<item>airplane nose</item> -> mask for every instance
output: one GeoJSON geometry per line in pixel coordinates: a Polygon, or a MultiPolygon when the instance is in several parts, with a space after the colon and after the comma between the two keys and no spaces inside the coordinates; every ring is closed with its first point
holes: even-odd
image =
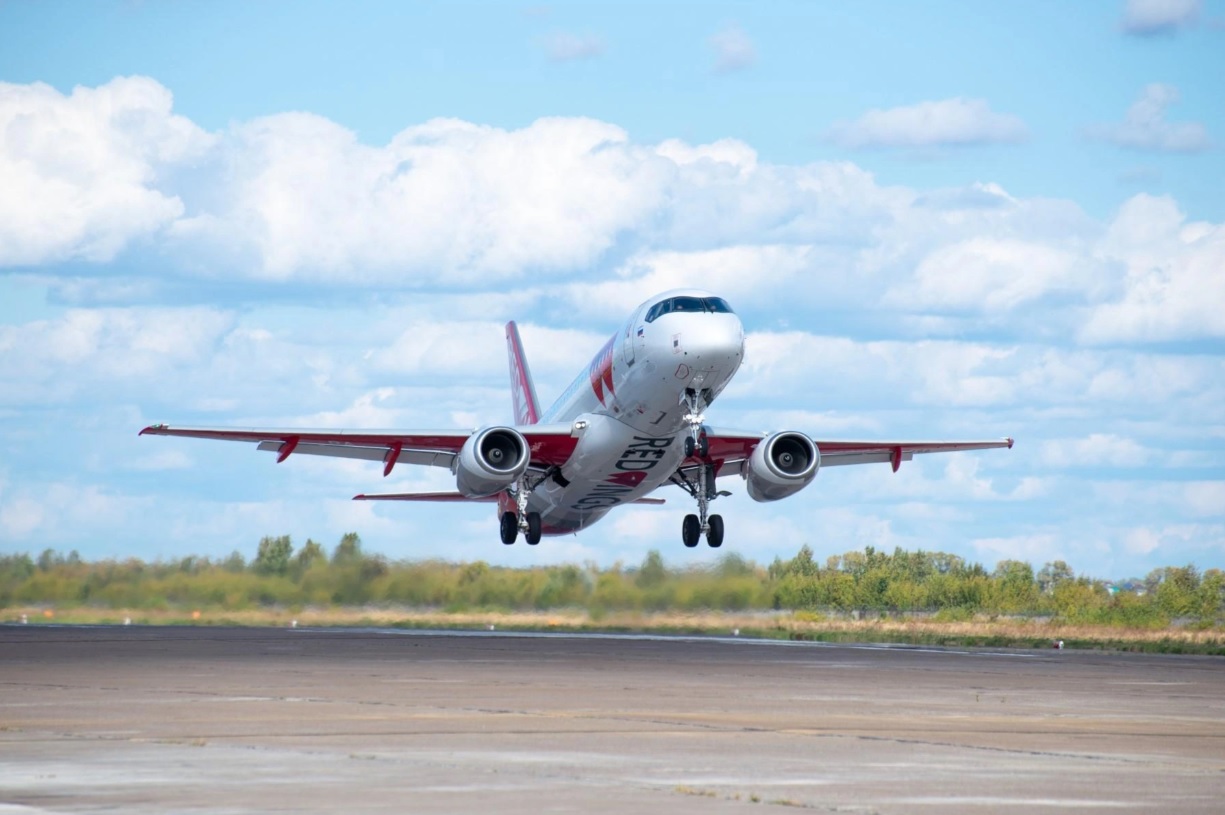
{"type": "Polygon", "coordinates": [[[743,355],[744,335],[740,320],[733,314],[706,314],[686,326],[684,333],[675,338],[674,351],[679,354],[684,362],[694,368],[713,369],[729,374],[739,367],[743,355]]]}

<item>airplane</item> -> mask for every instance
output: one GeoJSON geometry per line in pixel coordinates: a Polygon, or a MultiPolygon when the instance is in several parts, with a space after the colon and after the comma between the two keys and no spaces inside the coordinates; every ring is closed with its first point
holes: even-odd
{"type": "Polygon", "coordinates": [[[153,424],[139,434],[248,442],[276,455],[277,464],[294,455],[318,455],[382,462],[384,478],[399,464],[447,467],[455,477],[456,491],[360,494],[353,500],[469,502],[497,503],[501,542],[512,545],[521,532],[529,545],[537,545],[543,536],[576,533],[598,522],[614,508],[634,504],[663,504],[664,499],[651,495],[661,487],[675,485],[696,501],[696,510],[682,519],[682,542],[693,549],[704,536],[709,547],[721,547],[726,529],[721,515],[709,513],[711,503],[732,493],[717,488],[717,478],[740,477],[750,498],[765,503],[789,497],[812,483],[819,469],[852,464],[889,463],[895,473],[913,455],[1013,447],[1013,438],[977,441],[858,441],[816,440],[799,431],[749,432],[707,426],[705,412],[733,378],[744,359],[745,334],[741,321],[723,298],[699,289],[676,289],[644,301],[547,411],[541,409],[515,321],[505,326],[515,423],[468,430],[339,430],[207,428],[153,424]]]}

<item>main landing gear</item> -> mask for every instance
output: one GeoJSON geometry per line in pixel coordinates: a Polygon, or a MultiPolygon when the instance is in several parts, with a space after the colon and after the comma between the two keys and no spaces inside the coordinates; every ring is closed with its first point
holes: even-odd
{"type": "Polygon", "coordinates": [[[520,531],[524,533],[525,542],[535,547],[540,541],[542,536],[542,523],[540,513],[527,511],[527,503],[532,491],[542,478],[529,480],[529,476],[525,474],[517,479],[510,491],[516,502],[517,512],[506,511],[502,514],[500,520],[500,533],[502,542],[507,545],[514,543],[520,531]]]}
{"type": "Polygon", "coordinates": [[[709,441],[704,424],[704,410],[711,397],[710,390],[686,389],[680,399],[687,409],[684,418],[689,427],[689,434],[684,441],[684,450],[686,459],[696,455],[703,462],[697,469],[697,479],[691,479],[684,474],[685,465],[672,479],[695,498],[698,504],[698,513],[686,515],[682,527],[682,539],[685,546],[691,548],[696,547],[703,533],[710,548],[717,548],[722,545],[724,537],[724,523],[720,514],[708,515],[709,505],[715,498],[731,493],[716,491],[716,468],[709,458],[709,441]]]}

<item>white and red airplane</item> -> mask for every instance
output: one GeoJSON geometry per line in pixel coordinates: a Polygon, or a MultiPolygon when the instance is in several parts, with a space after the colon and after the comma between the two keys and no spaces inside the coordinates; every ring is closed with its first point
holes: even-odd
{"type": "Polygon", "coordinates": [[[277,454],[278,464],[295,453],[382,461],[384,477],[399,463],[448,467],[456,478],[456,492],[361,494],[355,500],[497,502],[503,543],[512,544],[521,531],[532,546],[544,535],[572,534],[601,520],[612,508],[633,503],[662,504],[664,499],[648,497],[663,485],[677,485],[696,501],[697,513],[685,515],[681,534],[686,547],[695,547],[703,535],[710,547],[720,547],[725,536],[722,516],[708,513],[711,502],[731,494],[716,488],[717,477],[740,476],[753,500],[764,502],[787,498],[812,482],[820,467],[888,462],[894,470],[917,454],[1009,447],[1014,440],[913,442],[909,441],[818,441],[797,430],[766,434],[707,427],[703,413],[736,374],[744,355],[744,327],[724,299],[703,291],[687,289],[665,292],[641,304],[547,412],[541,411],[515,323],[506,324],[515,424],[474,430],[406,431],[198,428],[151,425],[140,434],[243,441],[277,454]]]}

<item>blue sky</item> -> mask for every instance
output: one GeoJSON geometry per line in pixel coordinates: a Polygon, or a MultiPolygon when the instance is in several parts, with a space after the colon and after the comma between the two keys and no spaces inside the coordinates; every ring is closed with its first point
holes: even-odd
{"type": "Polygon", "coordinates": [[[383,484],[376,467],[295,460],[280,466],[244,447],[134,437],[144,423],[459,427],[509,418],[500,322],[519,319],[542,399],[550,402],[633,306],[663,287],[699,284],[727,295],[751,331],[748,363],[710,417],[717,425],[801,429],[819,437],[1018,437],[1014,451],[822,473],[810,490],[781,504],[757,505],[740,493],[722,504],[731,547],[762,562],[809,544],[822,556],[864,546],[946,549],[979,560],[1064,558],[1083,573],[1118,578],[1176,562],[1225,567],[1225,194],[1224,3],[1190,0],[1083,3],[702,3],[499,5],[451,3],[0,3],[0,549],[76,548],[88,556],[223,554],[274,533],[333,542],[350,529],[389,557],[484,558],[496,562],[637,561],[652,547],[681,562],[712,556],[679,547],[682,494],[663,509],[626,510],[579,537],[503,549],[486,507],[366,506],[346,500],[358,491],[447,485],[445,472],[402,472],[383,484]]]}

